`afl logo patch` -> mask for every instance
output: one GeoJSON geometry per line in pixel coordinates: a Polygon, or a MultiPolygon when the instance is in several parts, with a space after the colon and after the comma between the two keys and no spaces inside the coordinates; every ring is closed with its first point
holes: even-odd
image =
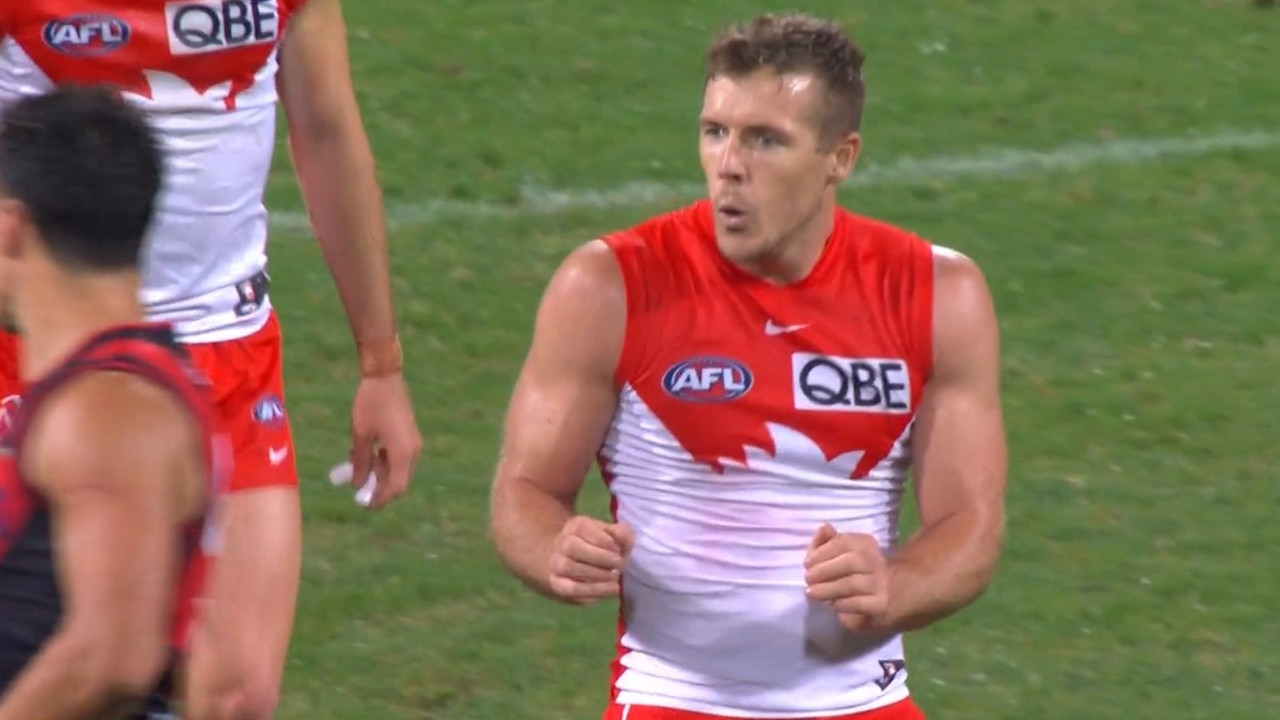
{"type": "Polygon", "coordinates": [[[711,403],[732,401],[745,395],[753,386],[753,376],[748,367],[742,363],[729,358],[713,356],[701,356],[685,359],[671,366],[664,374],[662,381],[665,391],[672,396],[683,401],[702,403],[711,403]]]}
{"type": "Polygon", "coordinates": [[[55,50],[69,55],[85,57],[102,55],[113,51],[128,43],[131,35],[130,25],[119,19],[105,14],[80,14],[61,19],[50,21],[43,28],[43,38],[45,43],[55,50]]]}
{"type": "Polygon", "coordinates": [[[269,426],[279,426],[284,422],[285,416],[283,401],[277,396],[273,394],[262,397],[253,408],[252,415],[255,422],[269,426]]]}

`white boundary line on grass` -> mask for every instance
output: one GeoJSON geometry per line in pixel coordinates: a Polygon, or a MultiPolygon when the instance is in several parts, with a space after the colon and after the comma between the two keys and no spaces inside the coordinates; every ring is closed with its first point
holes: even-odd
{"type": "MultiPolygon", "coordinates": [[[[1217,132],[1177,137],[1157,137],[1072,143],[1047,150],[994,148],[968,155],[949,155],[905,159],[860,166],[846,184],[852,186],[919,185],[941,180],[968,178],[977,180],[1015,177],[1044,172],[1074,170],[1102,164],[1136,165],[1174,158],[1198,157],[1232,150],[1261,150],[1280,146],[1280,131],[1252,130],[1226,130],[1217,132]]],[[[514,218],[552,215],[586,209],[629,207],[690,200],[705,192],[702,183],[663,183],[639,181],[608,189],[555,190],[535,187],[522,187],[518,200],[511,204],[431,198],[418,203],[392,204],[386,208],[387,223],[392,229],[426,225],[439,219],[514,218]]],[[[279,211],[271,213],[271,226],[283,230],[306,230],[310,226],[305,212],[279,211]]]]}

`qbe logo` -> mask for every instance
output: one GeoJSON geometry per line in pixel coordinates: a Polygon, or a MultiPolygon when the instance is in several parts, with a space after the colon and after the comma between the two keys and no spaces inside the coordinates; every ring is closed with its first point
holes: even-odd
{"type": "Polygon", "coordinates": [[[168,3],[165,7],[170,52],[175,55],[187,55],[213,52],[251,45],[273,43],[279,38],[280,24],[278,0],[194,0],[168,3]]]}
{"type": "Polygon", "coordinates": [[[851,358],[805,353],[794,353],[792,359],[794,405],[796,409],[851,412],[908,413],[911,408],[909,368],[902,359],[876,358],[851,358]]]}

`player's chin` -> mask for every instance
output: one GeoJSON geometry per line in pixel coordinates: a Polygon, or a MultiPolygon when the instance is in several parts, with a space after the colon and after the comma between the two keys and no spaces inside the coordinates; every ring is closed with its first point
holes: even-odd
{"type": "Polygon", "coordinates": [[[716,239],[718,248],[724,257],[734,263],[746,264],[761,255],[764,243],[759,234],[751,229],[744,228],[726,229],[718,227],[716,239]]]}

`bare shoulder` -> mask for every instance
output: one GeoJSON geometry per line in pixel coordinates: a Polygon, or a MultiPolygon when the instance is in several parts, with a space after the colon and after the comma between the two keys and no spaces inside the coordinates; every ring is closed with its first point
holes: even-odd
{"type": "Polygon", "coordinates": [[[341,0],[306,0],[293,13],[290,19],[289,28],[290,37],[298,33],[297,27],[310,27],[309,23],[334,22],[343,22],[341,0]]]}
{"type": "Polygon", "coordinates": [[[984,274],[976,262],[964,254],[950,248],[933,245],[934,286],[934,348],[935,374],[944,375],[954,370],[977,367],[986,370],[994,369],[997,362],[999,335],[995,306],[984,274]]]}
{"type": "Polygon", "coordinates": [[[627,313],[627,295],[621,271],[612,250],[602,241],[596,240],[580,245],[567,256],[549,280],[538,309],[530,359],[542,365],[544,369],[611,377],[622,350],[627,313]]]}
{"type": "Polygon", "coordinates": [[[69,382],[44,403],[30,431],[23,463],[35,482],[48,486],[65,482],[98,484],[103,487],[153,476],[171,477],[176,464],[190,458],[200,446],[197,422],[179,398],[166,388],[131,374],[105,371],[88,373],[69,382]]]}
{"type": "Polygon", "coordinates": [[[935,283],[935,293],[944,296],[973,293],[988,294],[986,279],[979,265],[968,256],[954,249],[934,244],[932,249],[935,283]]]}
{"type": "Polygon", "coordinates": [[[567,255],[551,279],[547,291],[548,295],[564,296],[564,299],[575,301],[593,300],[601,304],[625,303],[625,291],[624,282],[620,268],[612,250],[604,241],[597,239],[580,245],[567,255]]]}
{"type": "Polygon", "coordinates": [[[976,320],[985,315],[994,313],[990,291],[984,274],[976,262],[962,253],[946,247],[933,245],[934,291],[936,309],[942,318],[953,317],[960,320],[969,319],[976,320]]]}

